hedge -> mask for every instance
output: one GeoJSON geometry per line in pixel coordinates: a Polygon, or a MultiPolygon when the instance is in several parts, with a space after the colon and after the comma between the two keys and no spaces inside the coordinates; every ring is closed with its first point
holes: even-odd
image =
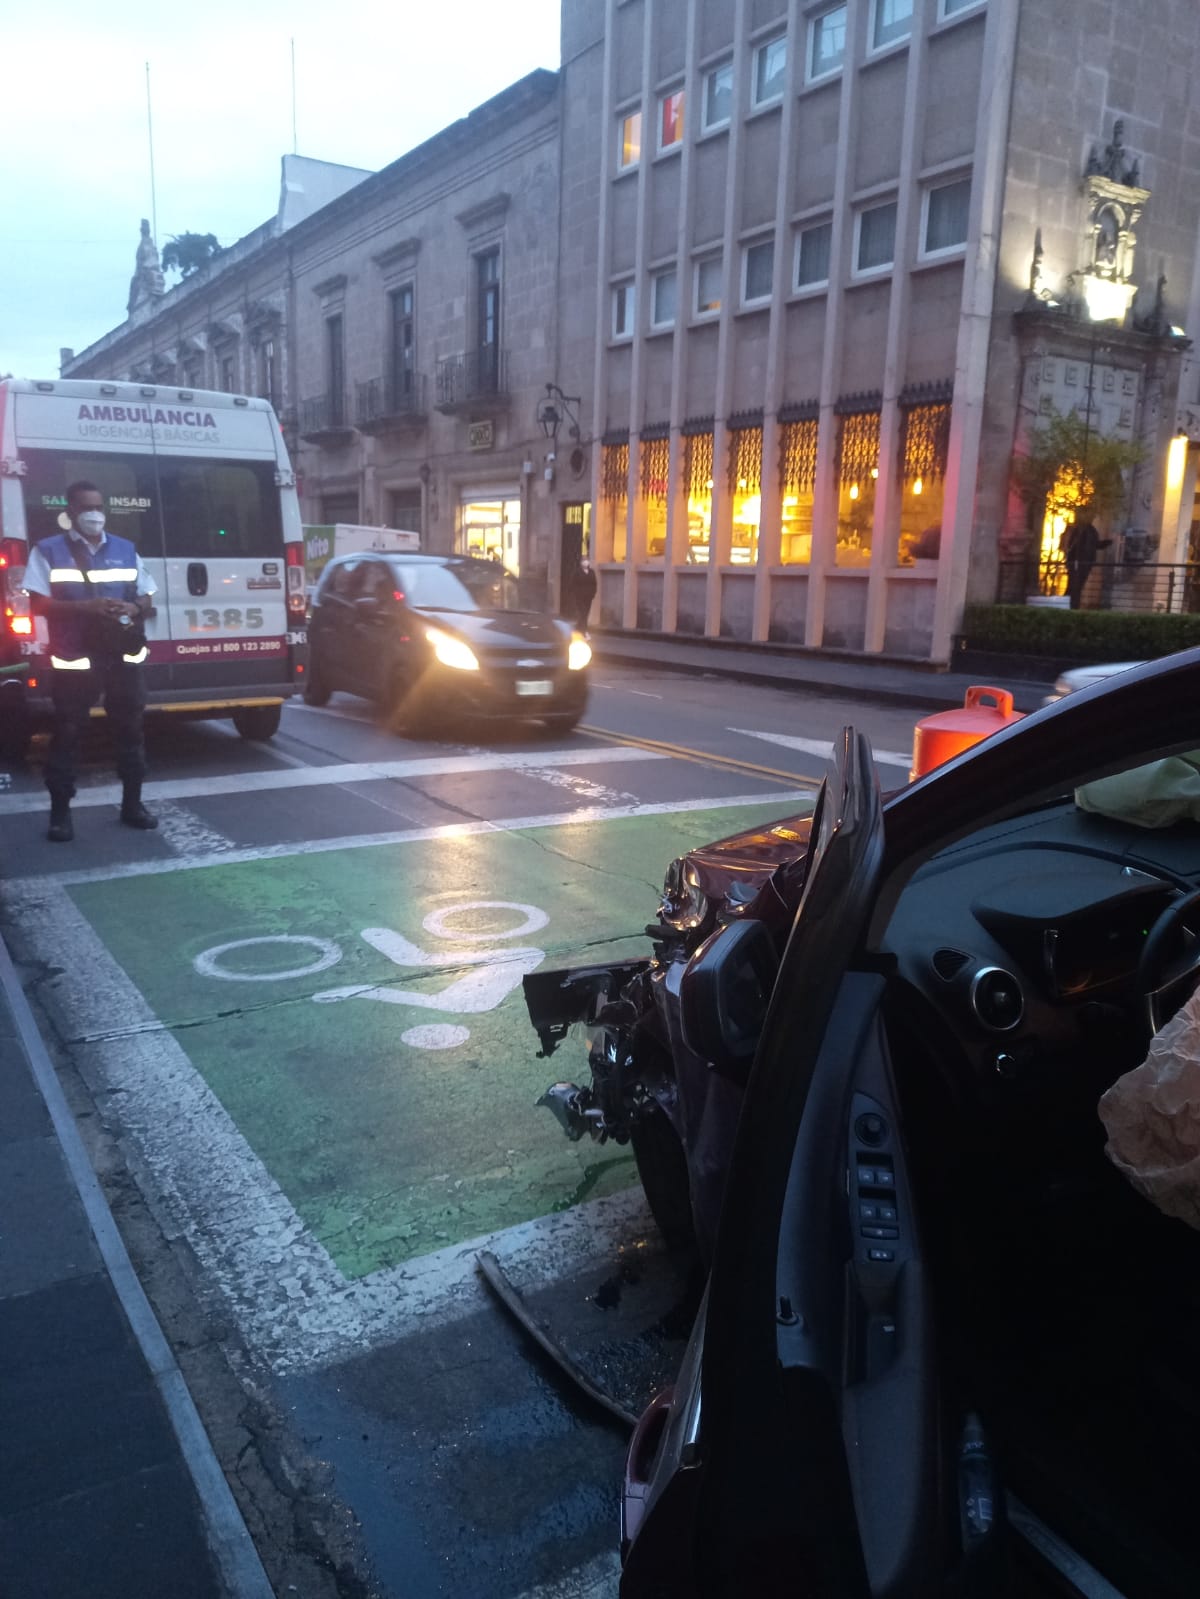
{"type": "Polygon", "coordinates": [[[1153,659],[1200,644],[1200,615],[1154,612],[1141,613],[1015,605],[975,605],[966,608],[959,646],[970,651],[1033,656],[1091,663],[1153,659]]]}

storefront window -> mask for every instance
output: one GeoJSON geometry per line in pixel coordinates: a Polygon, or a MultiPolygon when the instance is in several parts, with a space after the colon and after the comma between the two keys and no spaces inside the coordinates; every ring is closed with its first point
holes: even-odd
{"type": "Polygon", "coordinates": [[[900,521],[897,554],[898,565],[910,566],[919,561],[937,560],[939,556],[951,408],[949,402],[908,407],[902,415],[900,509],[900,521]]]}
{"type": "Polygon", "coordinates": [[[811,561],[812,545],[814,493],[818,427],[817,419],[813,417],[784,423],[780,429],[781,540],[780,559],[783,564],[807,564],[811,561]]]}
{"type": "Polygon", "coordinates": [[[629,446],[627,442],[606,444],[602,448],[601,467],[600,502],[597,531],[598,543],[596,558],[601,561],[624,562],[627,549],[627,529],[629,446]]]}
{"type": "Polygon", "coordinates": [[[684,475],[688,498],[688,535],[686,559],[688,564],[706,564],[710,557],[713,475],[713,433],[705,432],[689,435],[685,439],[684,475]]]}
{"type": "Polygon", "coordinates": [[[871,411],[845,415],[840,418],[839,440],[838,505],[836,562],[838,567],[863,568],[870,564],[878,469],[880,426],[880,412],[871,411]]]}
{"type": "Polygon", "coordinates": [[[460,532],[460,549],[462,553],[497,562],[514,577],[519,575],[521,508],[519,497],[464,502],[461,509],[460,532]]]}
{"type": "Polygon", "coordinates": [[[760,426],[732,430],[730,437],[730,486],[732,502],[732,529],[730,560],[734,565],[753,565],[757,559],[761,504],[762,432],[760,426]]]}
{"type": "Polygon", "coordinates": [[[639,461],[641,494],[645,511],[645,559],[660,561],[665,557],[667,537],[667,502],[670,452],[669,437],[641,439],[639,461]]]}

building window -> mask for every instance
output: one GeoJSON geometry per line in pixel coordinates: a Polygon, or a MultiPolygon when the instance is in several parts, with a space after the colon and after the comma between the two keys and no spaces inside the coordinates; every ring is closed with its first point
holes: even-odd
{"type": "Polygon", "coordinates": [[[684,94],[682,90],[676,90],[662,97],[659,103],[659,124],[658,128],[659,150],[664,152],[681,146],[683,135],[684,94]]]}
{"type": "Polygon", "coordinates": [[[731,62],[725,62],[707,72],[704,78],[703,97],[703,130],[707,132],[727,125],[731,120],[733,95],[733,70],[731,62]]]}
{"type": "Polygon", "coordinates": [[[753,74],[753,103],[756,107],[764,105],[782,97],[786,74],[786,36],[780,35],[758,47],[754,53],[753,74]]]}
{"type": "Polygon", "coordinates": [[[600,502],[597,530],[598,545],[597,554],[599,559],[620,562],[626,559],[627,539],[628,479],[630,463],[630,448],[628,442],[603,444],[601,453],[600,502]]]}
{"type": "Polygon", "coordinates": [[[670,444],[668,435],[640,439],[639,472],[645,536],[645,558],[652,560],[663,560],[666,553],[667,529],[667,501],[669,481],[670,444]]]}
{"type": "Polygon", "coordinates": [[[832,236],[832,222],[825,221],[800,229],[797,236],[795,285],[797,289],[811,288],[824,285],[828,282],[832,236]]]}
{"type": "Polygon", "coordinates": [[[677,272],[672,268],[655,274],[652,285],[651,326],[656,329],[670,328],[675,324],[677,308],[677,272]]]}
{"type": "Polygon", "coordinates": [[[947,401],[907,407],[902,411],[901,444],[900,524],[896,560],[900,566],[911,566],[921,561],[936,561],[940,554],[945,479],[952,405],[947,401]]]}
{"type": "Polygon", "coordinates": [[[714,437],[712,431],[686,435],[684,441],[683,478],[687,493],[688,525],[687,564],[706,564],[710,557],[712,494],[714,483],[714,437]]]}
{"type": "Polygon", "coordinates": [[[612,334],[614,339],[632,338],[635,329],[636,294],[635,286],[631,281],[615,286],[612,292],[612,334]]]}
{"type": "Polygon", "coordinates": [[[782,495],[780,560],[782,564],[808,564],[811,560],[818,429],[818,419],[814,416],[782,423],[779,435],[780,486],[782,495]]]}
{"type": "Polygon", "coordinates": [[[619,122],[618,167],[622,171],[638,165],[641,154],[641,130],[642,118],[640,110],[624,115],[619,122]]]}
{"type": "Polygon", "coordinates": [[[808,75],[810,82],[841,69],[844,63],[846,40],[847,8],[844,3],[812,19],[809,26],[809,46],[808,75]]]}
{"type": "Polygon", "coordinates": [[[326,352],[326,371],[328,402],[328,423],[332,428],[344,425],[345,416],[344,320],[340,313],[327,318],[325,324],[326,352]]]}
{"type": "Polygon", "coordinates": [[[413,284],[406,284],[389,294],[389,357],[387,379],[389,386],[389,409],[397,413],[411,408],[415,389],[415,301],[413,284]]]}
{"type": "Polygon", "coordinates": [[[717,315],[721,308],[722,276],[722,260],[718,254],[697,261],[695,272],[695,313],[697,317],[717,315]]]}
{"type": "Polygon", "coordinates": [[[259,396],[268,400],[273,409],[278,409],[277,369],[275,344],[273,339],[264,339],[259,343],[257,359],[258,370],[257,391],[259,396]]]}
{"type": "Polygon", "coordinates": [[[984,0],[940,0],[939,9],[939,16],[943,20],[981,5],[984,0]]]}
{"type": "Polygon", "coordinates": [[[967,241],[971,185],[970,177],[928,189],[925,194],[925,210],[922,240],[922,255],[929,256],[955,250],[965,245],[967,241]]]}
{"type": "Polygon", "coordinates": [[[746,246],[743,252],[742,303],[746,305],[761,303],[770,299],[773,290],[774,246],[773,238],[746,246]]]}
{"type": "Polygon", "coordinates": [[[880,412],[871,411],[846,415],[840,418],[838,448],[838,507],[836,563],[839,567],[862,568],[870,565],[878,469],[880,434],[880,412]]]}
{"type": "Polygon", "coordinates": [[[913,0],[875,0],[873,15],[872,48],[877,50],[909,37],[912,29],[913,0]]]}
{"type": "Polygon", "coordinates": [[[855,272],[864,273],[890,267],[894,263],[897,204],[893,201],[858,212],[856,219],[855,272]]]}
{"type": "Polygon", "coordinates": [[[762,426],[732,429],[729,440],[729,481],[732,510],[731,564],[752,566],[757,560],[761,505],[762,426]]]}
{"type": "Polygon", "coordinates": [[[418,533],[422,532],[422,495],[420,487],[389,491],[389,502],[388,525],[393,529],[414,531],[418,533]]]}
{"type": "Polygon", "coordinates": [[[236,389],[236,360],[234,354],[225,354],[220,357],[220,387],[222,391],[232,394],[236,389]]]}
{"type": "Polygon", "coordinates": [[[498,393],[500,381],[500,340],[501,334],[500,311],[500,251],[494,248],[475,258],[476,287],[477,393],[498,393]]]}

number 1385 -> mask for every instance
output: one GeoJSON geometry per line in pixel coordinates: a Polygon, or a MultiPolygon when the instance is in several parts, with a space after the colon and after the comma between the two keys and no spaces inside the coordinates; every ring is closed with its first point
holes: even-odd
{"type": "Polygon", "coordinates": [[[220,629],[233,630],[262,628],[264,620],[262,609],[258,607],[251,607],[244,610],[232,607],[221,610],[214,608],[206,608],[202,610],[186,609],[184,613],[190,632],[211,631],[220,629]]]}

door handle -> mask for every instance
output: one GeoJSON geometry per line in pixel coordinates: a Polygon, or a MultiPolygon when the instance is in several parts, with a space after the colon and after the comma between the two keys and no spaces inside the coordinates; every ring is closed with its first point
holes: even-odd
{"type": "Polygon", "coordinates": [[[202,597],[208,593],[208,576],[206,564],[199,562],[191,562],[187,568],[187,585],[189,594],[195,597],[202,597]]]}

